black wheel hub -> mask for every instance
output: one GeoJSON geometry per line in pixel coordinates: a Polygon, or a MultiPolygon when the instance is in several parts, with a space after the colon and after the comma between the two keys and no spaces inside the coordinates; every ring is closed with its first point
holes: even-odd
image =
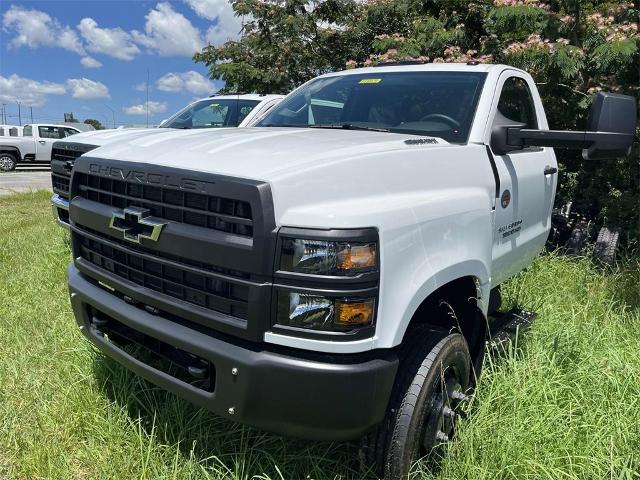
{"type": "Polygon", "coordinates": [[[456,420],[461,415],[460,408],[461,403],[467,400],[467,396],[463,393],[462,386],[456,375],[454,369],[450,368],[443,372],[440,378],[437,393],[435,394],[425,410],[421,445],[425,456],[433,453],[434,448],[446,443],[451,439],[454,433],[456,420]]]}

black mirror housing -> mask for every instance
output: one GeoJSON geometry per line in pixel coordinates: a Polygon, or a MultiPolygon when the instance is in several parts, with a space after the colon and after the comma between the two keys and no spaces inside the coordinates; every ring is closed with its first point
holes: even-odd
{"type": "Polygon", "coordinates": [[[592,160],[627,155],[630,150],[637,122],[637,113],[635,97],[605,92],[601,92],[596,95],[589,113],[587,124],[587,137],[591,133],[609,132],[623,135],[628,138],[628,143],[617,137],[605,136],[594,137],[593,143],[583,150],[582,155],[585,160],[592,160]]]}

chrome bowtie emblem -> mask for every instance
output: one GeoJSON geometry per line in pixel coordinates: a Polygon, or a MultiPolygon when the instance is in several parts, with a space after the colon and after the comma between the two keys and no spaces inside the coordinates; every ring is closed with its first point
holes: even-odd
{"type": "Polygon", "coordinates": [[[128,207],[121,211],[115,211],[112,215],[109,226],[112,229],[123,232],[123,238],[128,241],[135,243],[141,243],[141,239],[146,239],[152,241],[157,241],[163,228],[167,223],[150,216],[150,210],[138,207],[128,207]]]}

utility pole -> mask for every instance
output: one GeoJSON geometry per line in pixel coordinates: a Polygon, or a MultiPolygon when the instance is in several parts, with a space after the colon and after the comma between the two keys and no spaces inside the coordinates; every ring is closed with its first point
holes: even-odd
{"type": "Polygon", "coordinates": [[[113,109],[109,106],[105,104],[103,105],[110,110],[111,110],[112,114],[113,124],[112,128],[116,129],[115,114],[115,110],[113,109]]]}
{"type": "Polygon", "coordinates": [[[147,68],[146,92],[146,126],[148,129],[149,125],[149,68],[147,68]]]}
{"type": "Polygon", "coordinates": [[[31,124],[35,123],[33,121],[33,108],[31,105],[30,110],[30,112],[31,124]]]}
{"type": "Polygon", "coordinates": [[[4,102],[2,105],[2,114],[3,124],[6,124],[6,105],[4,102]]]}
{"type": "Polygon", "coordinates": [[[22,126],[21,119],[21,105],[19,101],[16,101],[18,107],[19,125],[22,126]]]}

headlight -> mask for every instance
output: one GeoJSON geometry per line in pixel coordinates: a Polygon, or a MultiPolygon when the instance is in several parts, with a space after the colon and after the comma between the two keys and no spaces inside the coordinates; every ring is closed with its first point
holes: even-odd
{"type": "Polygon", "coordinates": [[[298,238],[291,238],[283,237],[280,258],[280,270],[305,274],[347,276],[372,271],[377,268],[377,244],[373,242],[364,243],[360,242],[313,240],[298,238]]]}
{"type": "Polygon", "coordinates": [[[278,291],[277,324],[284,326],[327,331],[349,331],[359,328],[373,325],[375,306],[375,298],[355,299],[323,296],[307,293],[288,291],[278,291]]]}

